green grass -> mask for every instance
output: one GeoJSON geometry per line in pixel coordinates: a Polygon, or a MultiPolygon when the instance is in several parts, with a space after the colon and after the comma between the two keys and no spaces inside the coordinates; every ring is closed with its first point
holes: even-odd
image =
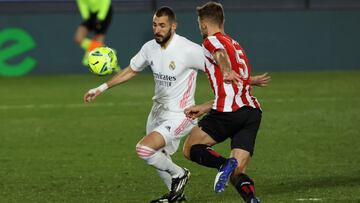
{"type": "MultiPolygon", "coordinates": [[[[85,91],[100,84],[107,78],[89,75],[66,76],[30,76],[18,78],[0,78],[0,202],[125,202],[141,203],[162,195],[167,190],[154,170],[137,157],[134,149],[137,142],[144,135],[147,116],[151,106],[151,97],[153,93],[153,83],[151,75],[142,74],[122,86],[110,90],[97,99],[95,103],[88,105],[82,104],[82,97],[85,91]]],[[[321,202],[360,202],[360,71],[350,72],[310,72],[272,73],[272,82],[268,88],[253,88],[253,93],[261,102],[263,109],[263,120],[258,136],[255,154],[246,172],[256,181],[257,193],[263,203],[313,202],[308,198],[319,198],[321,202]]],[[[224,203],[241,202],[239,196],[231,186],[222,194],[215,194],[212,190],[213,181],[216,171],[195,164],[184,159],[179,151],[174,157],[175,162],[192,170],[192,177],[186,189],[189,203],[224,203]]],[[[207,79],[202,75],[198,81],[197,102],[207,101],[213,97],[207,79]]],[[[217,146],[217,150],[225,155],[229,154],[229,143],[225,142],[217,146]]]]}

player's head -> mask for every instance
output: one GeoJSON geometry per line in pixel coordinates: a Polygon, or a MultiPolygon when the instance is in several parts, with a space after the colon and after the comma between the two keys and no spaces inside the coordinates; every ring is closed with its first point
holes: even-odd
{"type": "Polygon", "coordinates": [[[208,35],[208,27],[211,26],[216,26],[220,28],[223,28],[224,24],[224,11],[222,5],[219,3],[213,2],[209,2],[201,6],[197,7],[198,20],[200,32],[205,39],[208,35]]]}
{"type": "Polygon", "coordinates": [[[177,26],[175,13],[174,12],[171,8],[167,7],[160,7],[155,13],[153,17],[153,30],[155,39],[158,44],[162,45],[162,46],[166,44],[171,37],[175,32],[177,26]]]}

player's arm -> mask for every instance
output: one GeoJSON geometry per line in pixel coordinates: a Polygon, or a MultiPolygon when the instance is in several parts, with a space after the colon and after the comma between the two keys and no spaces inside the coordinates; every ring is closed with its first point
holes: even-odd
{"type": "Polygon", "coordinates": [[[187,118],[195,119],[210,111],[213,105],[213,101],[208,101],[208,102],[201,104],[192,106],[185,109],[184,112],[187,118]]]}
{"type": "MultiPolygon", "coordinates": [[[[241,81],[241,77],[239,74],[232,70],[230,61],[228,56],[225,50],[221,49],[216,51],[213,55],[213,56],[215,60],[218,64],[223,74],[224,80],[224,82],[229,83],[233,82],[237,83],[241,81]]],[[[265,73],[261,75],[251,76],[250,79],[250,85],[253,85],[263,87],[267,86],[270,81],[271,81],[271,77],[267,74],[269,73],[265,73]]]]}
{"type": "Polygon", "coordinates": [[[83,97],[85,103],[89,103],[106,90],[120,84],[125,82],[133,78],[138,72],[134,71],[129,65],[128,67],[124,69],[111,78],[110,80],[105,83],[104,83],[96,88],[90,89],[86,94],[85,92],[84,99],[83,97]]]}
{"type": "Polygon", "coordinates": [[[218,49],[212,54],[214,59],[219,66],[223,75],[223,79],[225,83],[233,83],[231,82],[237,83],[241,81],[241,77],[239,74],[232,70],[230,61],[228,56],[225,50],[223,49],[218,49]]]}
{"type": "Polygon", "coordinates": [[[250,78],[250,85],[256,86],[263,87],[267,86],[270,81],[271,81],[271,77],[268,73],[264,73],[264,74],[252,76],[250,78]]]}

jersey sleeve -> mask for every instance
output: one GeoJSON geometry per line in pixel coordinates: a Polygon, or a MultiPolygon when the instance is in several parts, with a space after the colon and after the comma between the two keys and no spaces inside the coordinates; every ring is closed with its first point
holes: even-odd
{"type": "Polygon", "coordinates": [[[83,1],[85,0],[77,0],[77,4],[82,18],[84,20],[88,20],[90,15],[90,11],[87,4],[83,1]]]}
{"type": "Polygon", "coordinates": [[[196,44],[194,44],[188,52],[186,62],[188,63],[187,66],[193,69],[204,71],[205,71],[205,56],[204,56],[202,47],[196,44]]]}
{"type": "Polygon", "coordinates": [[[203,43],[204,48],[208,50],[211,54],[215,53],[217,50],[221,50],[225,49],[221,42],[219,40],[216,36],[210,36],[206,38],[203,43]]]}
{"type": "Polygon", "coordinates": [[[132,69],[133,70],[138,72],[144,70],[149,64],[146,55],[146,49],[145,44],[141,49],[130,61],[130,66],[132,69]]]}
{"type": "Polygon", "coordinates": [[[98,2],[102,2],[99,5],[99,11],[98,9],[97,19],[103,21],[106,17],[109,11],[110,6],[111,4],[111,0],[102,0],[98,2]]]}

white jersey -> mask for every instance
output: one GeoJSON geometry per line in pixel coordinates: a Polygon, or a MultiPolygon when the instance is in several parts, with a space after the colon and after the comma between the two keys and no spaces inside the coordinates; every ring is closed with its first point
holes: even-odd
{"type": "Polygon", "coordinates": [[[153,73],[155,84],[155,93],[152,99],[153,99],[154,103],[160,103],[165,110],[173,112],[183,112],[184,108],[195,104],[194,97],[196,82],[197,70],[201,70],[204,71],[204,57],[202,47],[195,43],[181,36],[174,34],[166,49],[163,48],[154,40],[149,41],[143,45],[141,49],[130,61],[130,67],[135,71],[140,72],[148,66],[150,66],[153,73]]]}

